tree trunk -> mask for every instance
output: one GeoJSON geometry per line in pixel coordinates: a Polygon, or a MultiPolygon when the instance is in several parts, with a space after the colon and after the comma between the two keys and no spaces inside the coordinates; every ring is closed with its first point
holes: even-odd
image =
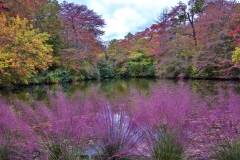
{"type": "Polygon", "coordinates": [[[194,16],[192,13],[191,17],[189,13],[187,13],[187,16],[192,28],[192,33],[193,31],[192,35],[194,40],[195,46],[197,46],[196,31],[195,32],[194,22],[194,16]]]}

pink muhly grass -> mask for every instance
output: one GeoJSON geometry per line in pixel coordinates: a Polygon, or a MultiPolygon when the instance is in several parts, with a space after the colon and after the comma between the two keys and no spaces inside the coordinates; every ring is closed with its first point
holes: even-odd
{"type": "MultiPolygon", "coordinates": [[[[148,151],[154,158],[154,150],[157,146],[155,145],[161,145],[166,139],[163,138],[171,137],[175,139],[176,143],[171,145],[178,145],[174,147],[179,147],[179,153],[183,154],[182,149],[188,145],[187,138],[187,134],[188,130],[184,129],[187,121],[190,116],[196,113],[198,108],[197,105],[200,104],[197,95],[193,94],[188,87],[171,88],[170,86],[162,85],[158,88],[152,88],[151,95],[145,95],[135,91],[132,91],[131,96],[135,98],[129,103],[132,107],[131,113],[132,117],[142,131],[145,135],[146,142],[142,141],[142,145],[146,144],[145,145],[145,152],[148,147],[148,151]],[[161,140],[158,136],[159,134],[164,135],[161,140]]],[[[171,141],[168,142],[171,143],[171,141]]]]}
{"type": "MultiPolygon", "coordinates": [[[[18,117],[17,122],[19,123],[20,119],[25,122],[27,126],[32,132],[38,146],[38,150],[41,154],[42,158],[46,156],[53,156],[51,150],[56,146],[61,146],[62,151],[67,152],[71,148],[75,148],[84,153],[89,144],[89,141],[94,133],[92,131],[92,125],[95,120],[96,114],[101,107],[105,105],[106,98],[101,96],[97,96],[92,90],[91,92],[92,97],[88,98],[81,94],[77,93],[70,98],[64,95],[63,92],[57,92],[54,96],[52,93],[48,92],[50,99],[51,104],[47,105],[34,101],[34,108],[24,103],[20,102],[16,102],[15,105],[16,105],[15,110],[17,116],[12,118],[18,117]],[[99,97],[99,99],[95,98],[99,97]]],[[[13,114],[9,109],[9,115],[13,114]]],[[[11,116],[8,116],[9,121],[11,116]]],[[[76,152],[71,154],[77,154],[76,152]]],[[[21,128],[22,123],[19,127],[21,128]]]]}
{"type": "Polygon", "coordinates": [[[9,156],[8,158],[13,159],[17,159],[21,158],[26,159],[32,159],[32,152],[36,149],[35,140],[36,140],[33,134],[31,129],[21,116],[19,116],[17,111],[16,110],[15,111],[13,106],[9,106],[7,105],[3,102],[1,102],[0,105],[0,148],[8,146],[6,152],[8,152],[9,156]]]}
{"type": "Polygon", "coordinates": [[[47,143],[51,142],[50,146],[56,144],[61,144],[61,146],[78,148],[82,153],[86,151],[90,142],[89,141],[94,133],[92,131],[92,127],[94,120],[95,115],[94,111],[104,105],[104,101],[98,101],[98,103],[94,103],[90,97],[90,99],[83,96],[82,94],[78,93],[71,98],[67,97],[62,93],[58,92],[56,96],[50,95],[51,103],[50,107],[43,106],[39,109],[37,113],[44,119],[46,125],[40,129],[45,138],[47,143]]]}
{"type": "Polygon", "coordinates": [[[139,126],[164,126],[168,130],[172,130],[172,129],[180,131],[182,127],[185,123],[185,121],[190,114],[195,110],[196,102],[194,97],[195,95],[190,93],[189,89],[187,88],[170,89],[166,86],[162,86],[159,88],[152,88],[151,92],[151,96],[147,96],[133,91],[131,97],[135,97],[132,103],[133,107],[131,114],[135,120],[139,123],[139,126]]]}
{"type": "Polygon", "coordinates": [[[225,91],[218,89],[218,94],[209,98],[213,100],[210,107],[206,104],[202,103],[201,108],[195,116],[189,118],[188,122],[185,126],[185,130],[189,132],[188,136],[189,146],[190,148],[189,153],[193,155],[197,155],[201,158],[210,158],[210,151],[217,145],[225,143],[234,141],[235,139],[239,139],[240,133],[240,124],[239,126],[240,118],[240,101],[239,96],[233,93],[230,88],[225,91]]]}

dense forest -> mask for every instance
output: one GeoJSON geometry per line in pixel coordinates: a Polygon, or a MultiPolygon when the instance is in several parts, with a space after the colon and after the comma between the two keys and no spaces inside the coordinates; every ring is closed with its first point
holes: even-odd
{"type": "Polygon", "coordinates": [[[190,0],[187,4],[180,2],[175,6],[161,10],[152,25],[140,32],[127,34],[124,39],[113,39],[108,42],[104,42],[101,37],[104,33],[102,28],[106,25],[104,19],[98,14],[84,5],[65,2],[59,4],[57,0],[0,0],[0,85],[19,84],[33,84],[46,83],[71,82],[88,79],[97,79],[131,77],[190,78],[215,79],[215,78],[226,79],[240,79],[240,3],[233,0],[190,0]]]}

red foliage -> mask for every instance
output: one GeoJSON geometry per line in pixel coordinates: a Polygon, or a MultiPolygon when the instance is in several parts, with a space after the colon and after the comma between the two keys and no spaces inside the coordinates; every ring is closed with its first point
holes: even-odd
{"type": "Polygon", "coordinates": [[[234,16],[233,16],[232,20],[230,21],[232,21],[230,26],[231,28],[230,32],[229,30],[229,35],[232,37],[234,37],[235,43],[235,45],[240,45],[240,37],[239,39],[240,31],[240,15],[238,14],[234,16]]]}
{"type": "Polygon", "coordinates": [[[8,9],[8,5],[4,3],[0,2],[0,11],[3,10],[7,10],[8,9]]]}
{"type": "Polygon", "coordinates": [[[2,0],[2,5],[3,3],[5,7],[8,7],[4,9],[10,10],[9,11],[10,16],[14,16],[19,15],[20,17],[24,17],[32,20],[34,16],[36,11],[39,9],[40,5],[47,2],[47,0],[15,0],[10,0],[12,1],[6,0],[2,0]]]}
{"type": "Polygon", "coordinates": [[[231,56],[232,51],[234,48],[233,43],[229,43],[233,40],[229,35],[236,31],[230,31],[231,22],[231,18],[232,18],[234,14],[238,13],[239,9],[239,5],[235,2],[223,0],[219,0],[215,3],[209,3],[206,7],[204,13],[196,24],[197,31],[198,35],[199,51],[199,56],[197,56],[197,67],[199,70],[199,75],[206,71],[204,70],[210,66],[211,66],[211,73],[212,73],[219,78],[227,78],[231,77],[233,72],[236,70],[232,61],[231,56]]]}
{"type": "Polygon", "coordinates": [[[105,25],[105,23],[101,16],[96,13],[93,10],[89,10],[86,5],[79,5],[72,3],[67,3],[65,0],[61,5],[61,9],[60,16],[62,17],[63,27],[64,25],[63,36],[64,40],[67,45],[72,48],[70,52],[65,52],[66,55],[64,57],[73,62],[77,63],[82,60],[86,60],[91,63],[95,61],[98,53],[102,53],[104,52],[104,48],[101,41],[100,36],[104,34],[104,31],[100,29],[105,25]]]}
{"type": "Polygon", "coordinates": [[[64,27],[64,38],[68,45],[81,49],[86,49],[91,48],[95,46],[98,44],[99,38],[104,33],[101,29],[105,24],[105,23],[101,16],[97,15],[93,10],[89,10],[86,5],[77,5],[73,3],[62,2],[61,7],[61,12],[60,14],[62,18],[64,27]]]}

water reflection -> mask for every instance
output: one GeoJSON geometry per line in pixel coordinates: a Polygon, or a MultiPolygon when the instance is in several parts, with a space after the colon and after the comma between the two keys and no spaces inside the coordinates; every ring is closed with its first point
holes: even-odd
{"type": "Polygon", "coordinates": [[[161,85],[166,85],[170,88],[177,88],[180,86],[190,86],[191,91],[198,94],[206,101],[210,103],[215,100],[220,91],[223,92],[229,90],[227,89],[232,89],[235,94],[240,94],[240,85],[239,81],[222,81],[200,80],[169,80],[147,79],[128,79],[124,80],[120,79],[111,79],[113,80],[93,81],[85,81],[69,84],[65,84],[41,85],[22,87],[18,87],[7,89],[9,88],[4,88],[0,90],[0,95],[5,98],[9,102],[13,100],[20,100],[30,104],[34,100],[41,101],[45,102],[49,100],[47,92],[49,91],[53,93],[61,89],[67,96],[71,96],[77,92],[81,92],[85,95],[89,95],[92,88],[93,88],[98,92],[105,95],[109,98],[123,97],[129,93],[132,88],[138,91],[149,95],[152,87],[157,87],[161,85]]]}

